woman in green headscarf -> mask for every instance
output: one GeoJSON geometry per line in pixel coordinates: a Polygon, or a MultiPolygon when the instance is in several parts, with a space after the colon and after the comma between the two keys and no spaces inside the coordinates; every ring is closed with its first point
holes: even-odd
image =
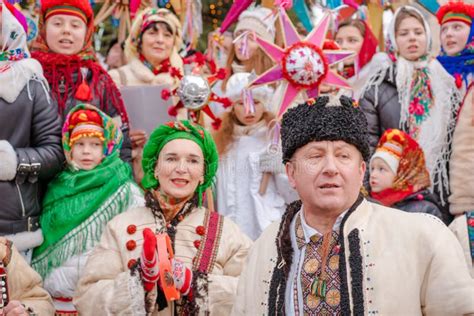
{"type": "Polygon", "coordinates": [[[113,119],[92,105],[83,104],[75,107],[70,111],[63,126],[62,137],[63,148],[67,162],[67,168],[50,182],[43,203],[43,212],[40,218],[40,224],[43,230],[44,242],[34,250],[32,265],[44,279],[44,287],[52,296],[58,313],[65,312],[74,316],[75,309],[72,303],[72,297],[78,280],[89,254],[97,243],[108,221],[118,214],[125,211],[129,208],[144,205],[143,195],[139,187],[133,182],[131,167],[119,158],[123,136],[113,119]]]}
{"type": "Polygon", "coordinates": [[[148,142],[145,146],[142,163],[144,174],[142,185],[145,190],[146,207],[140,207],[119,215],[110,222],[99,245],[89,259],[82,278],[79,282],[74,302],[80,314],[89,315],[112,313],[162,315],[193,315],[209,313],[213,315],[230,315],[239,276],[248,252],[251,242],[234,223],[215,212],[211,212],[202,206],[203,193],[213,182],[217,170],[218,154],[211,136],[206,130],[187,121],[179,121],[161,125],[152,133],[148,142]],[[158,244],[161,237],[170,238],[175,257],[170,260],[170,273],[161,277],[159,263],[167,261],[159,258],[166,250],[158,244]],[[180,299],[171,301],[165,293],[170,286],[180,292],[180,299]]]}

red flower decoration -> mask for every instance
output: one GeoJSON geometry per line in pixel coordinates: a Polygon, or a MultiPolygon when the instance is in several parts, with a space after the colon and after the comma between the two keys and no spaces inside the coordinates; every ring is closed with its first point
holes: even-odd
{"type": "Polygon", "coordinates": [[[171,76],[179,79],[182,79],[183,75],[182,75],[180,70],[174,67],[171,67],[169,72],[171,76]]]}
{"type": "Polygon", "coordinates": [[[217,71],[216,76],[217,78],[221,80],[224,80],[226,78],[227,72],[225,68],[221,68],[217,71]]]}
{"type": "Polygon", "coordinates": [[[414,114],[418,116],[423,115],[425,111],[423,106],[419,103],[419,98],[415,97],[409,106],[409,112],[410,114],[414,114]]]}
{"type": "Polygon", "coordinates": [[[218,130],[221,126],[222,124],[222,120],[220,118],[216,118],[212,124],[211,124],[214,130],[218,130]]]}
{"type": "Polygon", "coordinates": [[[161,98],[166,101],[167,100],[170,98],[171,94],[171,92],[167,89],[163,89],[161,93],[161,98]]]}

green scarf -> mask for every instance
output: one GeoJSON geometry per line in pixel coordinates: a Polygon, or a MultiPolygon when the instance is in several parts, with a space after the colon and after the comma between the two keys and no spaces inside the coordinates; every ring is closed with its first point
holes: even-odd
{"type": "Polygon", "coordinates": [[[127,209],[130,204],[132,177],[131,167],[119,158],[119,152],[117,151],[105,158],[96,168],[89,170],[81,170],[75,171],[69,168],[61,173],[49,184],[47,192],[43,202],[43,212],[40,218],[40,224],[43,231],[44,239],[43,244],[34,250],[33,259],[33,264],[44,278],[51,269],[59,266],[70,257],[81,253],[88,249],[92,241],[97,242],[100,238],[103,229],[108,220],[127,209]],[[89,221],[95,215],[99,215],[94,218],[94,223],[90,223],[78,231],[76,228],[89,221]],[[119,193],[124,196],[114,198],[110,203],[104,204],[109,198],[116,195],[115,193],[119,193]],[[65,251],[57,251],[55,256],[51,256],[51,251],[61,249],[65,251]],[[40,263],[40,261],[47,261],[47,267],[45,266],[46,262],[40,263]],[[74,236],[84,240],[77,240],[74,236]],[[75,243],[73,247],[68,243],[75,243]],[[97,212],[106,214],[93,214],[97,212]],[[127,182],[131,185],[124,186],[127,182]],[[38,267],[43,264],[43,268],[38,267]]]}
{"type": "Polygon", "coordinates": [[[44,279],[52,269],[61,266],[64,262],[76,255],[81,254],[95,246],[100,239],[102,232],[108,221],[131,206],[136,202],[132,197],[133,193],[132,189],[139,190],[133,182],[131,167],[119,158],[119,154],[123,138],[120,130],[110,117],[95,107],[87,104],[79,104],[69,112],[63,127],[63,147],[69,167],[59,174],[49,185],[43,201],[43,212],[40,218],[40,223],[44,237],[44,243],[34,250],[32,265],[44,279]],[[101,163],[92,170],[77,170],[72,162],[70,142],[70,120],[75,111],[92,110],[97,112],[102,118],[105,139],[103,148],[105,157],[101,163]]]}

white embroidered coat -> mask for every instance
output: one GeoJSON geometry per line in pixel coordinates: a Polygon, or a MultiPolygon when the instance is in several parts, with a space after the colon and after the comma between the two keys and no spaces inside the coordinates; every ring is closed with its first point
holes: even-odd
{"type": "MultiPolygon", "coordinates": [[[[131,261],[139,258],[142,251],[143,237],[142,232],[147,227],[155,231],[157,224],[151,210],[144,207],[130,210],[117,216],[109,223],[100,243],[90,257],[86,265],[84,273],[79,282],[74,301],[75,306],[81,315],[145,315],[144,298],[144,291],[138,278],[132,277],[128,266],[131,261]],[[134,225],[137,231],[129,230],[130,225],[134,225]]],[[[213,315],[229,315],[234,301],[239,276],[251,245],[251,241],[246,237],[232,221],[224,218],[222,231],[215,255],[215,263],[208,279],[208,294],[200,304],[201,311],[208,310],[213,315]]],[[[191,268],[197,252],[195,245],[195,240],[202,240],[196,228],[204,224],[206,215],[209,211],[204,208],[196,208],[177,225],[177,231],[175,239],[175,257],[183,261],[186,266],[191,268]]],[[[174,304],[169,302],[169,307],[159,312],[155,311],[154,316],[174,315],[174,304]]]]}
{"type": "MultiPolygon", "coordinates": [[[[461,248],[452,232],[438,219],[430,215],[418,213],[408,213],[374,204],[364,200],[347,219],[343,227],[346,266],[351,314],[355,314],[353,303],[356,285],[352,283],[352,275],[354,267],[349,259],[350,251],[348,233],[358,229],[362,271],[354,271],[362,273],[362,295],[365,315],[462,315],[474,313],[474,281],[469,275],[461,248]]],[[[277,259],[276,236],[279,229],[279,223],[273,223],[256,242],[249,255],[246,266],[240,278],[237,297],[232,315],[268,315],[268,296],[272,275],[277,259]]]]}

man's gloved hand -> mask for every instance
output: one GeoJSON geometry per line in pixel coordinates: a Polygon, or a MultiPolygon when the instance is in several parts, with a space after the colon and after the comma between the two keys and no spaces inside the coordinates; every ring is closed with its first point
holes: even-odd
{"type": "Polygon", "coordinates": [[[268,172],[276,174],[285,172],[285,168],[282,162],[282,154],[281,147],[272,146],[268,148],[261,153],[259,157],[259,168],[262,173],[268,172]]]}

